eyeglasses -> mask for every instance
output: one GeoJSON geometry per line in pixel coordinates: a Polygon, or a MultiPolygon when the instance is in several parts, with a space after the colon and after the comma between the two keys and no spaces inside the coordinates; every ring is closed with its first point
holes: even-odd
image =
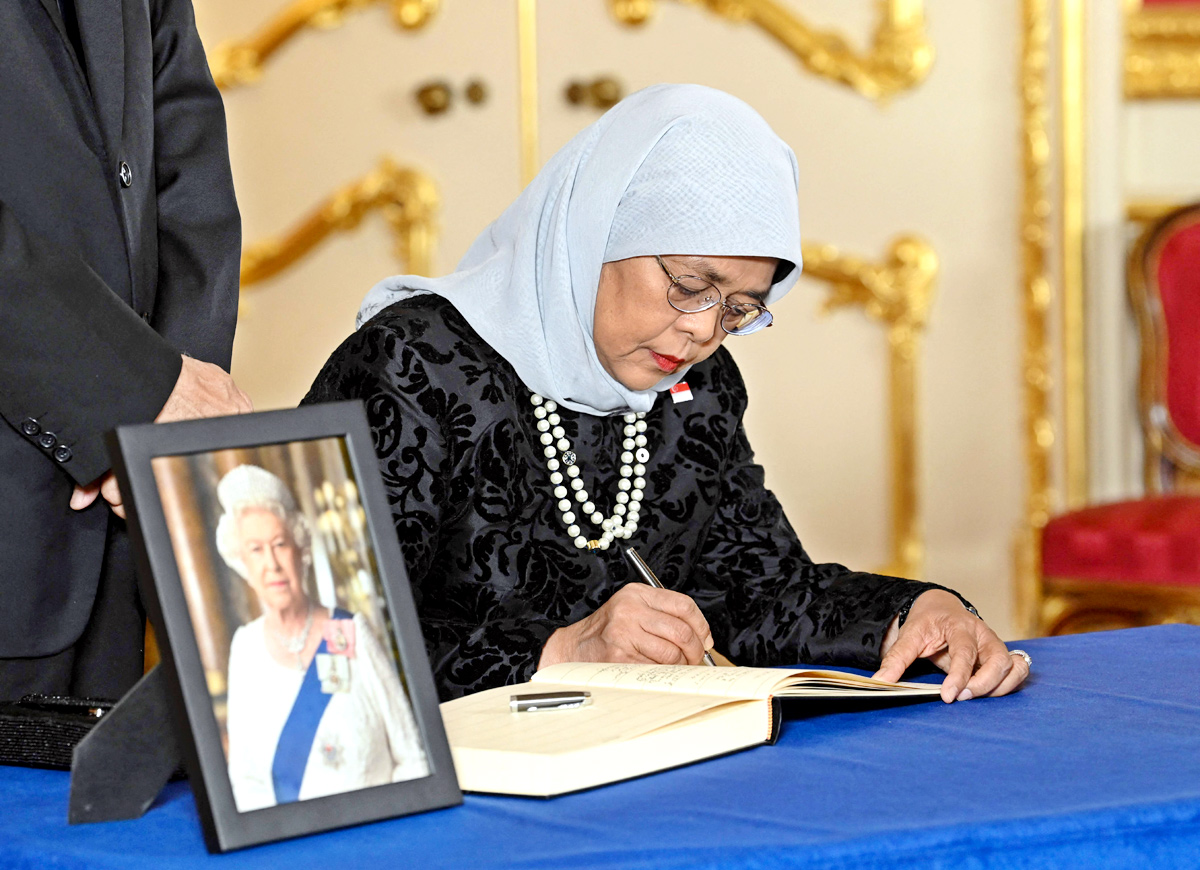
{"type": "Polygon", "coordinates": [[[753,333],[772,324],[773,316],[764,306],[750,303],[732,303],[725,301],[717,287],[710,282],[693,275],[675,275],[670,272],[660,256],[655,255],[655,259],[671,282],[667,291],[667,300],[672,307],[682,313],[699,313],[719,305],[723,307],[720,319],[720,326],[727,334],[740,336],[753,333]]]}

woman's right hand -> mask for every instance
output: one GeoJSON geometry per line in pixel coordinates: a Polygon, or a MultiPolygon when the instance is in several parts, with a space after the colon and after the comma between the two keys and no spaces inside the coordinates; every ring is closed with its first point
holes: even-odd
{"type": "Polygon", "coordinates": [[[707,621],[693,600],[684,594],[639,583],[630,583],[618,590],[603,606],[582,620],[557,630],[545,644],[538,669],[557,663],[572,661],[653,663],[664,664],[702,664],[704,650],[712,647],[713,641],[707,621]]]}

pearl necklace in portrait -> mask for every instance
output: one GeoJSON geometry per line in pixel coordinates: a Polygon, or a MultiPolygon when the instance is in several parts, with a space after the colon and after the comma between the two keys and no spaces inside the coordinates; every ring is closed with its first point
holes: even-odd
{"type": "Polygon", "coordinates": [[[277,642],[287,653],[296,657],[298,669],[304,670],[303,658],[301,654],[307,644],[313,623],[314,609],[311,600],[307,600],[306,618],[301,631],[294,635],[289,637],[271,627],[270,632],[277,642]]]}
{"type": "Polygon", "coordinates": [[[645,485],[645,465],[649,460],[644,412],[624,414],[624,423],[619,486],[612,517],[606,517],[596,508],[580,477],[580,466],[562,427],[557,404],[535,393],[531,397],[537,427],[551,481],[568,534],[578,549],[607,550],[615,538],[631,538],[636,529],[645,485]],[[584,517],[602,530],[598,538],[591,539],[583,533],[584,517]],[[570,497],[571,491],[583,517],[577,519],[570,497]]]}

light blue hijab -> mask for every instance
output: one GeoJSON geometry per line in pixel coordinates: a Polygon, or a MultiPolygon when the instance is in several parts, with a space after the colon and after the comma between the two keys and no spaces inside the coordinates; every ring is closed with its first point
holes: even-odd
{"type": "Polygon", "coordinates": [[[359,326],[391,304],[423,292],[447,297],[477,333],[512,365],[528,389],[577,411],[597,415],[650,410],[657,394],[681,380],[687,370],[671,374],[647,391],[631,391],[609,375],[596,356],[593,340],[593,322],[601,264],[640,255],[772,256],[795,266],[778,270],[767,302],[777,302],[797,281],[801,259],[797,198],[798,170],[794,153],[752,108],[726,93],[696,85],[656,85],[628,96],[561,148],[506,211],[479,235],[453,273],[439,279],[407,275],[389,277],[369,291],[358,314],[359,326]]]}

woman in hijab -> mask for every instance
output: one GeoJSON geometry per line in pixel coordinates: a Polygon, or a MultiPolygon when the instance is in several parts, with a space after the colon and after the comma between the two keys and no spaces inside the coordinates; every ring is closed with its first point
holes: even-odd
{"type": "Polygon", "coordinates": [[[511,206],[478,237],[453,274],[440,278],[396,276],[371,289],[361,310],[358,329],[329,358],[305,401],[364,400],[441,698],[528,679],[539,667],[562,661],[697,663],[714,646],[739,665],[834,663],[870,668],[894,680],[919,656],[948,672],[941,695],[945,701],[1012,692],[1029,672],[958,595],[937,586],[815,563],[807,556],[755,462],[742,425],[747,391],[723,340],[745,341],[772,321],[770,309],[794,285],[801,267],[795,155],[751,108],[727,94],[694,85],[659,85],[627,97],[558,152],[511,206]],[[621,551],[633,546],[664,582],[665,590],[639,583],[621,551]]]}

